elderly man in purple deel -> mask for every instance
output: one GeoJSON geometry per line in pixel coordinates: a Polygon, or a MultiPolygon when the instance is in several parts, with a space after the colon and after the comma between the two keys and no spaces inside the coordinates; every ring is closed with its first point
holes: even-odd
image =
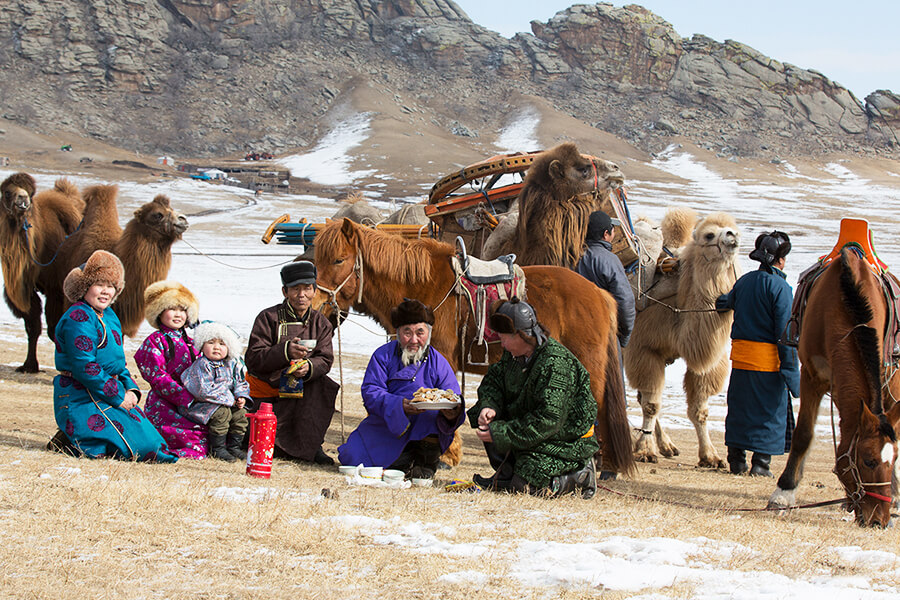
{"type": "Polygon", "coordinates": [[[450,444],[464,417],[464,406],[440,410],[421,410],[409,403],[420,387],[450,390],[459,395],[460,388],[448,361],[430,345],[434,315],[430,308],[417,300],[406,299],[391,311],[391,321],[397,333],[397,339],[378,348],[370,359],[361,388],[361,394],[368,415],[350,435],[346,443],[338,448],[340,462],[345,465],[383,466],[404,471],[409,477],[430,478],[434,476],[440,456],[450,444]]]}

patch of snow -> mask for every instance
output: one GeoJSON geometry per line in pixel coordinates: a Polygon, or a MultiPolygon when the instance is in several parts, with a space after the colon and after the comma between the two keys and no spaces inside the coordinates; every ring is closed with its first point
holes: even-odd
{"type": "Polygon", "coordinates": [[[541,149],[537,136],[537,128],[540,123],[540,115],[534,107],[528,106],[513,117],[508,124],[500,133],[494,145],[503,153],[526,152],[541,149]]]}
{"type": "Polygon", "coordinates": [[[289,169],[294,177],[305,177],[316,183],[335,186],[352,184],[355,180],[375,174],[377,170],[351,170],[352,157],[348,156],[349,151],[366,140],[369,134],[371,118],[368,113],[360,113],[351,116],[337,123],[331,131],[323,137],[320,141],[310,152],[286,157],[276,161],[289,169]]]}

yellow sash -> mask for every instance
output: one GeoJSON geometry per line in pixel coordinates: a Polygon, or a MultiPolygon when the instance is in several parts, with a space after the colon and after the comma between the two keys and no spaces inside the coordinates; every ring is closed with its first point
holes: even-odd
{"type": "Polygon", "coordinates": [[[589,438],[594,435],[594,425],[591,425],[591,426],[587,433],[580,437],[585,438],[589,438]]]}
{"type": "Polygon", "coordinates": [[[763,372],[777,372],[780,368],[780,361],[776,344],[770,343],[737,339],[732,340],[731,357],[733,368],[743,370],[763,372]]]}

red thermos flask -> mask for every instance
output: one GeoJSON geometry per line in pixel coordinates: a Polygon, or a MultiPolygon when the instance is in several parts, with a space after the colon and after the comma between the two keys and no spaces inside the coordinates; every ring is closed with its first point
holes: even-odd
{"type": "Polygon", "coordinates": [[[277,419],[272,409],[272,403],[261,402],[258,412],[246,415],[251,421],[250,435],[248,447],[246,473],[251,476],[261,478],[269,478],[271,474],[277,419]]]}

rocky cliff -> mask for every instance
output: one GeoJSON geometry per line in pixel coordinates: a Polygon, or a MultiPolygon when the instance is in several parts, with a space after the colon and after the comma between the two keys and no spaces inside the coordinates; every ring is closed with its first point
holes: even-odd
{"type": "Polygon", "coordinates": [[[579,5],[559,13],[547,23],[532,22],[532,32],[507,39],[472,22],[452,0],[9,0],[0,5],[0,102],[5,117],[40,130],[62,129],[88,134],[134,150],[188,154],[223,154],[251,147],[275,151],[306,145],[320,134],[320,119],[361,83],[388,89],[406,110],[419,110],[433,122],[462,134],[500,125],[517,97],[540,96],[562,111],[651,151],[666,145],[675,133],[725,155],[808,154],[836,151],[895,155],[900,149],[900,98],[888,91],[875,91],[862,102],[823,74],[774,60],[737,41],[718,42],[703,36],[682,39],[667,21],[639,6],[579,5]]]}

